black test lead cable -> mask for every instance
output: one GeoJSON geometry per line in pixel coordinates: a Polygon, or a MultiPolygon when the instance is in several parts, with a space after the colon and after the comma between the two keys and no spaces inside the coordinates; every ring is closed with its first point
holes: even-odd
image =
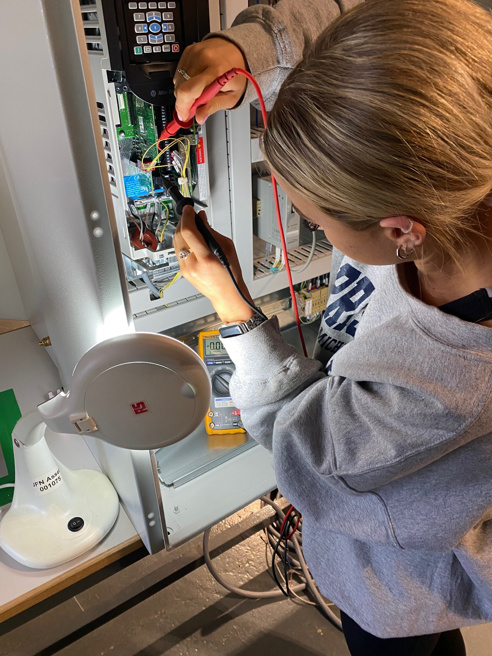
{"type": "MultiPolygon", "coordinates": [[[[266,321],[268,318],[262,311],[248,300],[238,285],[226,256],[218,242],[209,230],[201,218],[195,212],[195,222],[198,229],[208,247],[227,271],[233,283],[236,290],[240,296],[245,302],[254,312],[260,314],[266,321]]],[[[189,205],[194,209],[194,200],[189,197],[184,197],[179,190],[177,186],[164,176],[162,178],[164,187],[175,203],[176,207],[176,213],[181,216],[185,207],[189,205]]]]}

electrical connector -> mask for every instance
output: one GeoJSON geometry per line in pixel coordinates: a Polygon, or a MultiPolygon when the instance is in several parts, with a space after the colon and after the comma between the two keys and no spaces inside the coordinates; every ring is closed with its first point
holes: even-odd
{"type": "Polygon", "coordinates": [[[316,289],[311,289],[311,291],[303,290],[296,292],[296,299],[298,308],[301,315],[305,317],[310,317],[324,311],[326,307],[328,299],[328,286],[323,286],[316,289]]]}

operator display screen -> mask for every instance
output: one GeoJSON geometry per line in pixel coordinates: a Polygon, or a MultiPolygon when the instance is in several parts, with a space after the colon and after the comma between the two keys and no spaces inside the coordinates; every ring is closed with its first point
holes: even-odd
{"type": "Polygon", "coordinates": [[[204,341],[204,352],[205,356],[222,356],[227,355],[227,352],[223,346],[221,341],[219,337],[213,338],[206,338],[204,341]]]}

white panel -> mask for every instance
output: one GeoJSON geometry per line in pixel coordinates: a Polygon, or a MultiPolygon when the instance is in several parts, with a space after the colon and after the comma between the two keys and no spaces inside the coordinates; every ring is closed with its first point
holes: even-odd
{"type": "Polygon", "coordinates": [[[221,8],[222,28],[223,29],[230,27],[237,14],[248,7],[248,0],[221,0],[220,4],[221,8]]]}
{"type": "MultiPolygon", "coordinates": [[[[129,330],[125,301],[126,285],[122,285],[122,267],[117,238],[104,152],[86,51],[79,52],[78,35],[83,39],[79,2],[54,3],[49,0],[21,0],[2,7],[0,26],[0,86],[8,92],[8,102],[0,103],[0,146],[4,170],[15,217],[11,223],[17,233],[11,243],[21,251],[22,257],[11,258],[18,279],[29,269],[30,284],[19,284],[30,320],[43,328],[39,337],[49,335],[53,345],[47,352],[53,352],[63,382],[68,388],[75,363],[87,349],[111,334],[120,334],[129,330]],[[19,71],[32,71],[34,61],[36,73],[27,84],[19,71]],[[20,153],[29,153],[28,167],[20,153]],[[23,18],[22,31],[18,29],[20,14],[23,18]]],[[[133,453],[88,441],[94,454],[112,480],[149,549],[158,550],[164,545],[155,483],[150,454],[134,458],[133,453]],[[145,517],[155,512],[155,522],[151,527],[145,517]]]]}
{"type": "Polygon", "coordinates": [[[7,250],[3,234],[0,228],[0,283],[1,287],[0,304],[0,318],[5,319],[27,320],[27,314],[21,299],[19,290],[7,250]]]}
{"type": "Polygon", "coordinates": [[[96,146],[82,68],[69,4],[63,3],[63,13],[57,5],[55,13],[61,22],[64,14],[71,18],[73,25],[54,26],[58,38],[52,42],[48,39],[45,10],[39,1],[25,0],[2,8],[0,51],[0,82],[2,89],[9,89],[9,102],[2,103],[0,109],[0,139],[4,153],[7,179],[24,243],[33,271],[37,302],[41,304],[64,384],[69,381],[74,366],[85,350],[104,337],[106,328],[114,321],[114,331],[124,332],[128,327],[109,220],[106,194],[101,181],[99,156],[103,162],[102,142],[96,146]],[[63,47],[63,58],[57,60],[50,47],[56,48],[71,33],[71,47],[63,47]],[[30,70],[35,59],[36,72],[27,86],[18,70],[30,70]],[[58,76],[64,74],[63,66],[71,69],[60,87],[58,76]],[[91,223],[90,213],[97,210],[101,219],[91,223]],[[100,228],[103,237],[97,239],[92,226],[100,228]],[[29,168],[23,158],[19,153],[29,153],[29,168]],[[22,32],[18,30],[19,12],[23,17],[22,32]]]}
{"type": "MultiPolygon", "coordinates": [[[[170,546],[176,546],[248,504],[276,487],[276,481],[269,455],[263,447],[256,444],[247,450],[182,485],[166,487],[162,484],[161,488],[170,546]]],[[[165,460],[166,449],[160,452],[165,460]]],[[[202,439],[207,440],[206,434],[202,439]]],[[[193,435],[186,439],[191,440],[193,435]]]]}

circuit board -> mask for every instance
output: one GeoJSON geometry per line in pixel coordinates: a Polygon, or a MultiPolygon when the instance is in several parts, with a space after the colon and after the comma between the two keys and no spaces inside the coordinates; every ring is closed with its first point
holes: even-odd
{"type": "MultiPolygon", "coordinates": [[[[118,139],[124,139],[131,138],[133,141],[133,156],[135,160],[140,160],[148,148],[157,141],[154,112],[153,106],[146,103],[139,98],[129,93],[118,94],[118,100],[120,119],[120,125],[117,129],[118,139]]],[[[152,160],[157,154],[157,149],[154,145],[145,157],[152,160]]]]}
{"type": "Polygon", "coordinates": [[[154,112],[154,108],[137,97],[130,93],[122,93],[117,95],[120,120],[120,124],[117,128],[125,188],[127,198],[136,199],[153,193],[153,185],[152,174],[141,170],[141,163],[144,156],[146,161],[152,161],[157,155],[157,148],[154,144],[157,140],[154,112]]]}

